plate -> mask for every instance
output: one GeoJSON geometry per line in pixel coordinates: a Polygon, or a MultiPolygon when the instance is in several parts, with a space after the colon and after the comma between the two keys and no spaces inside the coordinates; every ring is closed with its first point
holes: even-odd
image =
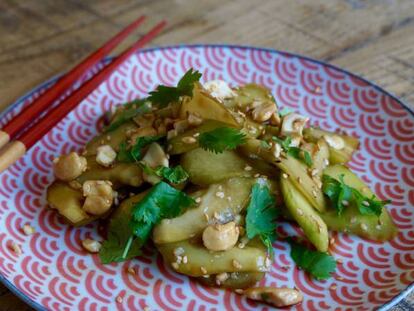
{"type": "MultiPolygon", "coordinates": [[[[393,96],[369,82],[343,70],[305,57],[268,49],[221,45],[200,45],[157,48],[140,51],[129,60],[38,143],[15,165],[0,175],[0,271],[4,284],[37,310],[143,310],[146,306],[153,310],[268,310],[268,306],[251,302],[241,296],[228,291],[204,287],[186,277],[175,273],[165,265],[155,251],[148,249],[143,257],[125,263],[101,265],[98,257],[86,253],[81,247],[81,240],[88,237],[101,239],[95,224],[80,228],[72,228],[63,223],[54,211],[46,209],[45,189],[53,179],[51,164],[54,156],[74,150],[79,150],[102,126],[100,115],[114,105],[144,96],[159,84],[174,84],[185,71],[193,66],[204,74],[202,80],[223,79],[234,85],[255,82],[271,89],[279,105],[310,116],[313,124],[329,130],[343,130],[361,139],[361,147],[350,164],[351,168],[369,184],[381,198],[389,198],[394,202],[388,207],[399,229],[399,234],[394,240],[383,244],[344,234],[334,234],[335,242],[329,250],[340,260],[335,277],[325,281],[315,281],[296,268],[290,258],[287,243],[275,242],[275,261],[270,272],[262,283],[267,285],[297,287],[304,293],[304,303],[293,308],[299,310],[371,310],[384,304],[393,305],[407,293],[414,277],[414,114],[393,96]],[[24,235],[21,228],[26,222],[35,227],[36,233],[29,236],[24,235]],[[23,252],[19,257],[11,249],[12,242],[20,245],[23,252]],[[132,266],[136,271],[135,276],[126,272],[132,266]],[[116,297],[122,297],[122,304],[116,301],[116,297]]],[[[52,79],[16,102],[1,117],[1,123],[10,119],[56,81],[52,79]]],[[[290,225],[284,224],[283,230],[295,230],[290,225]]]]}

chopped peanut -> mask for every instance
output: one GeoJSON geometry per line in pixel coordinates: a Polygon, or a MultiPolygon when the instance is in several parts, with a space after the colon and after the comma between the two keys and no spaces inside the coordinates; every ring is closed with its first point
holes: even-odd
{"type": "Polygon", "coordinates": [[[303,297],[302,293],[295,289],[286,288],[282,287],[283,288],[261,287],[251,288],[244,291],[244,294],[250,299],[258,301],[262,301],[272,305],[276,307],[285,307],[293,305],[298,303],[302,301],[303,297]]]}
{"type": "Polygon", "coordinates": [[[57,178],[64,181],[71,181],[80,176],[87,168],[87,161],[85,157],[79,156],[76,152],[72,152],[67,155],[63,155],[58,158],[54,160],[54,173],[57,178]]]}
{"type": "Polygon", "coordinates": [[[206,227],[203,233],[202,237],[204,245],[207,249],[214,251],[222,251],[230,249],[234,247],[237,242],[239,235],[239,229],[233,221],[223,225],[221,224],[210,225],[206,227]]]}

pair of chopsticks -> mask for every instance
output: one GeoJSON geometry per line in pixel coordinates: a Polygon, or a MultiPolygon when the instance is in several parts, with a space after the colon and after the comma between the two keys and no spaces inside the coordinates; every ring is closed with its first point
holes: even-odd
{"type": "Polygon", "coordinates": [[[31,122],[38,116],[48,108],[84,74],[100,61],[135,29],[143,23],[145,16],[141,16],[136,20],[125,28],[88,57],[63,77],[54,85],[0,130],[0,172],[5,170],[23,156],[27,151],[59,122],[85,98],[113,73],[115,69],[127,59],[138,49],[142,47],[159,34],[166,24],[165,20],[157,24],[125,51],[93,77],[87,81],[67,98],[49,111],[40,119],[33,126],[29,127],[31,122]],[[28,127],[30,128],[21,134],[19,134],[28,127]]]}

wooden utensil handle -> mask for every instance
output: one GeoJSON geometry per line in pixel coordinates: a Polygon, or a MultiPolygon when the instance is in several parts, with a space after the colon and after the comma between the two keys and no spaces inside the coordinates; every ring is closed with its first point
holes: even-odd
{"type": "Polygon", "coordinates": [[[0,150],[0,173],[7,169],[7,168],[13,164],[24,155],[26,151],[26,147],[22,142],[18,141],[14,141],[8,144],[0,150]]]}
{"type": "Polygon", "coordinates": [[[4,131],[0,130],[0,148],[4,146],[10,141],[10,137],[8,133],[4,131]]]}

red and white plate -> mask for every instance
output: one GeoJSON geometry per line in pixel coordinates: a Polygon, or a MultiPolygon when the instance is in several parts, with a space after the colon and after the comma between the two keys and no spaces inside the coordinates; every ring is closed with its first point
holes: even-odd
{"type": "MultiPolygon", "coordinates": [[[[205,287],[169,269],[155,251],[147,250],[145,256],[124,263],[101,265],[98,257],[86,253],[79,244],[86,236],[101,240],[95,224],[75,229],[63,223],[52,210],[46,209],[45,189],[53,179],[51,164],[54,156],[81,148],[101,127],[100,116],[114,105],[144,96],[159,84],[175,84],[184,72],[192,67],[203,73],[203,80],[222,79],[236,85],[252,82],[261,84],[272,90],[279,106],[289,108],[310,116],[313,124],[329,130],[343,130],[360,139],[361,147],[350,164],[351,168],[369,184],[381,198],[390,198],[393,203],[388,207],[399,230],[398,236],[388,243],[377,243],[346,234],[334,234],[336,243],[330,248],[335,257],[342,260],[333,278],[325,281],[315,281],[296,268],[290,259],[288,244],[275,242],[275,261],[270,272],[262,282],[267,285],[297,287],[304,293],[304,303],[291,309],[300,310],[370,310],[385,305],[393,305],[407,293],[414,280],[414,114],[398,100],[373,84],[338,68],[299,56],[267,49],[233,46],[182,46],[150,49],[139,52],[129,60],[38,143],[15,165],[0,175],[0,271],[2,282],[37,310],[142,310],[147,306],[153,310],[269,310],[268,306],[254,303],[232,292],[205,287]],[[21,228],[27,222],[36,228],[36,234],[25,236],[21,228]],[[18,256],[11,249],[11,243],[18,243],[24,252],[18,256]],[[126,273],[128,267],[134,267],[138,273],[133,275],[126,273]],[[122,303],[115,301],[120,295],[122,303]]],[[[0,125],[9,120],[52,84],[54,79],[38,87],[17,102],[1,116],[0,125]]]]}

